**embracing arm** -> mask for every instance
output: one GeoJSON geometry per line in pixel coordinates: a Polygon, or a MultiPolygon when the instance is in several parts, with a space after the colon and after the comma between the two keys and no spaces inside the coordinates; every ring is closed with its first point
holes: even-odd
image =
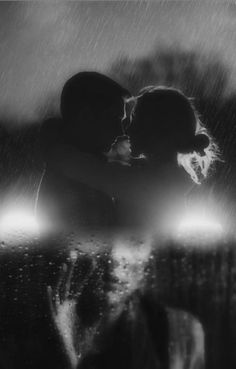
{"type": "Polygon", "coordinates": [[[50,162],[54,168],[65,176],[75,181],[89,185],[89,186],[102,191],[106,193],[110,196],[119,196],[126,187],[127,181],[129,178],[129,174],[130,168],[119,164],[110,164],[90,154],[82,153],[75,148],[65,145],[54,148],[50,156],[50,162]]]}

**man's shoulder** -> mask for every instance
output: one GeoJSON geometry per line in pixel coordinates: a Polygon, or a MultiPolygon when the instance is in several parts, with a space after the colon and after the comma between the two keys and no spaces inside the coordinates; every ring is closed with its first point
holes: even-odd
{"type": "Polygon", "coordinates": [[[50,118],[46,120],[41,124],[40,135],[40,143],[41,149],[46,160],[50,153],[52,148],[64,142],[65,138],[63,134],[63,129],[62,120],[59,118],[50,118]]]}
{"type": "Polygon", "coordinates": [[[62,121],[60,118],[54,117],[56,118],[50,118],[43,121],[41,125],[40,134],[41,139],[46,140],[52,140],[61,132],[62,128],[62,121]]]}

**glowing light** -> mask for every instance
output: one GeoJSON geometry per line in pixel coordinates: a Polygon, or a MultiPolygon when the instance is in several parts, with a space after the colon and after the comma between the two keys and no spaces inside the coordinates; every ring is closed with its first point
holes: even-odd
{"type": "Polygon", "coordinates": [[[200,214],[193,215],[189,215],[183,218],[179,224],[177,228],[177,233],[178,237],[182,237],[197,241],[197,242],[213,240],[214,241],[222,237],[224,232],[222,224],[216,219],[212,217],[200,214]]]}
{"type": "Polygon", "coordinates": [[[184,219],[179,225],[179,232],[211,232],[222,233],[223,230],[221,224],[215,221],[202,218],[194,217],[186,219],[184,219]]]}
{"type": "Polygon", "coordinates": [[[0,232],[1,238],[6,238],[12,240],[16,240],[19,238],[26,238],[30,236],[35,236],[38,234],[39,228],[38,224],[33,214],[28,211],[24,209],[21,210],[17,209],[12,209],[4,213],[0,219],[0,232]]]}

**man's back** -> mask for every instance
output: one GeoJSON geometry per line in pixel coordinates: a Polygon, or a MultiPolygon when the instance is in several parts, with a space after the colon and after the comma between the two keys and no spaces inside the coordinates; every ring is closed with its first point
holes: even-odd
{"type": "Polygon", "coordinates": [[[43,228],[49,231],[78,232],[80,229],[91,230],[98,227],[100,231],[112,225],[114,221],[114,205],[111,197],[100,191],[66,177],[58,168],[55,161],[59,160],[57,157],[53,158],[54,154],[54,147],[60,148],[64,144],[63,140],[64,138],[61,129],[60,121],[55,120],[51,120],[45,122],[42,128],[41,140],[41,144],[44,154],[46,165],[39,190],[39,195],[37,201],[37,214],[43,224],[43,228]]]}
{"type": "Polygon", "coordinates": [[[49,226],[51,225],[53,229],[66,230],[72,230],[75,232],[82,227],[87,229],[99,227],[109,227],[113,222],[114,213],[112,200],[109,196],[98,190],[93,189],[88,186],[81,183],[76,183],[68,178],[65,178],[62,174],[46,170],[42,182],[38,200],[38,211],[42,216],[44,222],[49,226]]]}

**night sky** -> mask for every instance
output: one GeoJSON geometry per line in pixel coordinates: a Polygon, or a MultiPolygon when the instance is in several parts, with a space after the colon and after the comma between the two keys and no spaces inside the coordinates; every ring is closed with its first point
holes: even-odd
{"type": "Polygon", "coordinates": [[[120,56],[128,56],[132,58],[147,55],[158,45],[171,47],[176,45],[186,50],[199,50],[210,54],[215,53],[220,55],[223,61],[227,63],[232,73],[229,89],[236,87],[236,5],[228,3],[185,1],[162,1],[158,2],[130,1],[63,2],[57,3],[16,1],[16,2],[0,2],[0,48],[1,52],[0,63],[0,115],[18,121],[29,121],[40,119],[46,105],[58,103],[57,98],[61,88],[66,79],[79,70],[88,70],[93,69],[105,72],[109,69],[109,65],[120,56]]]}

